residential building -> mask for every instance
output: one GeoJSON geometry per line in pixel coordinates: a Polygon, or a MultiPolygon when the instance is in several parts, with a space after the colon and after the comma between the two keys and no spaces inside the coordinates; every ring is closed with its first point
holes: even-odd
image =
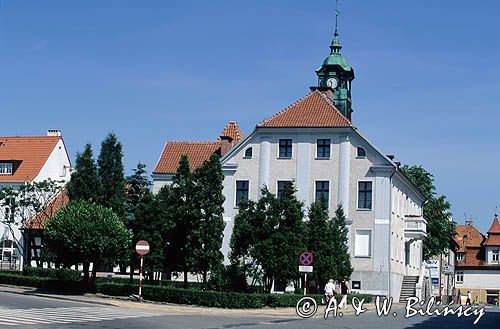
{"type": "MultiPolygon", "coordinates": [[[[245,198],[257,200],[264,186],[277,195],[286,182],[294,181],[297,189],[297,197],[307,206],[322,197],[326,198],[331,217],[339,204],[343,205],[349,231],[348,245],[354,271],[350,279],[352,290],[370,294],[391,296],[398,300],[404,277],[416,278],[412,288],[415,295],[415,285],[422,273],[422,241],[426,234],[426,221],[423,216],[424,197],[402,172],[393,156],[387,156],[371,143],[353,123],[351,89],[354,78],[354,70],[341,53],[337,27],[330,48],[330,53],[316,72],[319,81],[304,97],[258,124],[251,134],[229,149],[221,158],[224,175],[224,217],[225,225],[223,251],[227,261],[230,240],[239,202],[245,198]]],[[[186,154],[197,165],[219,146],[212,144],[199,144],[183,142],[179,144],[171,143],[166,145],[153,175],[155,191],[169,182],[176,169],[181,154],[186,154]]]]}
{"type": "Polygon", "coordinates": [[[189,161],[191,170],[195,170],[202,165],[204,161],[208,160],[212,154],[216,153],[220,155],[224,154],[235,145],[242,140],[243,136],[239,127],[236,122],[230,121],[224,128],[220,134],[219,138],[215,141],[199,141],[195,142],[187,141],[171,141],[166,143],[159,159],[153,173],[153,192],[158,193],[162,186],[172,183],[172,179],[176,172],[182,155],[186,155],[189,161]]]}
{"type": "Polygon", "coordinates": [[[457,294],[459,289],[462,295],[470,291],[472,295],[472,301],[478,303],[485,303],[495,305],[499,305],[500,293],[500,264],[499,260],[500,244],[500,225],[497,214],[495,215],[486,237],[476,228],[473,225],[472,221],[468,221],[465,225],[457,225],[456,229],[457,233],[455,240],[459,246],[456,255],[455,278],[456,292],[457,294]]]}
{"type": "MultiPolygon", "coordinates": [[[[17,189],[24,184],[31,182],[40,182],[50,179],[56,181],[67,182],[70,178],[71,164],[60,130],[49,130],[46,136],[18,136],[0,137],[0,187],[9,187],[17,189]]],[[[24,237],[20,228],[15,226],[9,227],[2,223],[0,227],[2,234],[0,238],[0,265],[19,268],[23,264],[24,254],[28,249],[27,241],[24,237]]],[[[13,209],[16,205],[16,200],[4,200],[0,208],[0,214],[5,222],[9,220],[16,220],[13,209]]],[[[42,244],[39,235],[32,245],[36,249],[42,244]]],[[[30,250],[29,259],[32,259],[30,250]]]]}

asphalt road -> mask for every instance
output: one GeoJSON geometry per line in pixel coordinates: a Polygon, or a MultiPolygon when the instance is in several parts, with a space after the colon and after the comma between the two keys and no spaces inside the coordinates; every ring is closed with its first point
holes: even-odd
{"type": "Polygon", "coordinates": [[[444,328],[500,328],[500,311],[496,309],[489,309],[476,326],[472,325],[475,319],[474,315],[468,318],[452,316],[444,317],[430,317],[416,316],[408,319],[404,319],[404,308],[394,306],[392,310],[398,314],[395,318],[392,313],[388,316],[378,317],[373,310],[359,316],[347,315],[340,317],[325,319],[318,316],[308,319],[301,319],[296,316],[281,317],[271,316],[262,316],[258,314],[245,314],[243,310],[240,314],[219,312],[200,311],[187,313],[173,307],[171,313],[168,307],[159,308],[154,306],[139,309],[132,303],[125,303],[122,307],[86,303],[34,296],[0,292],[0,328],[29,329],[37,328],[50,329],[56,328],[143,329],[177,329],[184,328],[201,329],[230,328],[253,329],[297,329],[320,328],[378,328],[382,329],[399,328],[410,328],[414,329],[429,328],[435,329],[444,328]]]}

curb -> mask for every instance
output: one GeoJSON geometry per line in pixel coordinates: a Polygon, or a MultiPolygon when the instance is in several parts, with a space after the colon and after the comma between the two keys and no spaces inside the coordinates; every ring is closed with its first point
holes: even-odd
{"type": "Polygon", "coordinates": [[[6,287],[11,289],[11,286],[0,285],[0,292],[20,295],[31,296],[41,297],[51,299],[76,302],[83,303],[100,305],[111,306],[116,307],[116,305],[109,303],[101,301],[66,297],[63,295],[58,295],[41,292],[36,292],[36,290],[22,290],[18,291],[6,289],[1,289],[6,287]]]}

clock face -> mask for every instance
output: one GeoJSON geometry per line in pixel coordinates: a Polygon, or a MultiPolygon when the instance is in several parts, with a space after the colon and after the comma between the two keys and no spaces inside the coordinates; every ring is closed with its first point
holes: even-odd
{"type": "Polygon", "coordinates": [[[326,85],[327,83],[327,86],[333,89],[335,89],[338,85],[338,81],[337,79],[332,77],[328,79],[326,85]]]}

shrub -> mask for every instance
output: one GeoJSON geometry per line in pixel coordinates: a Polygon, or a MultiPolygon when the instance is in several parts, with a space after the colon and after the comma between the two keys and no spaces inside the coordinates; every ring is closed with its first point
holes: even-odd
{"type": "MultiPolygon", "coordinates": [[[[153,301],[165,302],[181,304],[197,305],[210,307],[229,308],[259,308],[265,306],[267,295],[259,294],[247,294],[231,292],[205,291],[190,289],[184,289],[165,286],[155,286],[145,285],[142,290],[143,298],[153,301]]],[[[137,293],[137,286],[127,285],[115,283],[107,283],[99,282],[96,287],[97,292],[114,296],[123,295],[127,296],[133,293],[137,293]]]]}
{"type": "Polygon", "coordinates": [[[81,272],[76,270],[68,269],[55,269],[47,268],[29,267],[25,267],[22,273],[24,276],[37,277],[42,277],[55,279],[65,281],[77,281],[81,279],[81,272]]]}
{"type": "Polygon", "coordinates": [[[7,284],[21,286],[25,286],[56,291],[76,293],[81,293],[85,291],[85,287],[83,285],[81,280],[60,280],[47,277],[40,277],[28,276],[19,274],[15,274],[3,272],[0,272],[0,284],[7,284]]]}

